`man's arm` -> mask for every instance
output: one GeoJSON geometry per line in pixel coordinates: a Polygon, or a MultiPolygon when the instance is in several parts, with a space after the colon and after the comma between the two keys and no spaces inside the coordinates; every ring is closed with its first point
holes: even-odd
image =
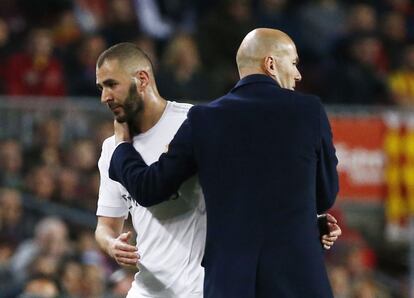
{"type": "Polygon", "coordinates": [[[338,161],[335,154],[335,149],[333,143],[331,129],[328,118],[322,104],[320,104],[320,142],[318,150],[317,177],[316,191],[317,209],[318,214],[321,214],[327,211],[334,204],[339,188],[337,169],[336,169],[338,161]]]}
{"type": "Polygon", "coordinates": [[[191,129],[188,118],[184,122],[176,134],[169,146],[169,151],[161,155],[159,161],[149,166],[147,166],[141,156],[135,149],[130,142],[129,130],[125,123],[121,124],[115,121],[114,126],[117,143],[127,141],[117,146],[112,156],[109,169],[109,177],[114,180],[119,182],[127,189],[129,193],[141,206],[148,207],[169,199],[171,195],[175,194],[183,182],[196,173],[196,165],[193,151],[191,129]]]}
{"type": "Polygon", "coordinates": [[[130,245],[128,242],[133,234],[129,231],[125,233],[121,233],[123,228],[124,218],[116,218],[99,216],[95,232],[95,236],[96,240],[101,248],[103,250],[110,256],[115,259],[118,264],[124,266],[136,266],[138,262],[139,257],[136,246],[130,245]]]}

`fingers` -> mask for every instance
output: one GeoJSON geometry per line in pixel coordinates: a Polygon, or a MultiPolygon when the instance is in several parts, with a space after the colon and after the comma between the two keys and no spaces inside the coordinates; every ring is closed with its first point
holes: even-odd
{"type": "Polygon", "coordinates": [[[137,252],[137,247],[128,243],[128,242],[132,235],[131,231],[124,233],[120,234],[117,238],[113,240],[110,246],[109,254],[121,265],[136,265],[140,258],[139,254],[137,252]]]}
{"type": "Polygon", "coordinates": [[[133,234],[129,231],[119,235],[117,238],[111,240],[107,251],[110,256],[115,259],[118,264],[122,266],[132,267],[136,267],[139,262],[140,258],[137,247],[128,243],[133,234]]]}
{"type": "Polygon", "coordinates": [[[123,241],[127,242],[130,238],[132,235],[131,231],[128,231],[128,232],[120,234],[121,235],[117,238],[120,239],[122,241],[123,241]]]}
{"type": "Polygon", "coordinates": [[[116,144],[118,144],[121,142],[131,142],[131,141],[128,124],[124,123],[120,123],[116,120],[114,120],[114,131],[116,144]]]}
{"type": "Polygon", "coordinates": [[[136,253],[130,253],[120,252],[116,252],[115,255],[114,255],[117,260],[122,259],[126,259],[134,261],[136,263],[140,258],[140,256],[136,253]]]}
{"type": "Polygon", "coordinates": [[[329,245],[333,245],[334,243],[338,238],[337,236],[330,236],[324,235],[322,238],[322,243],[325,244],[329,245]]]}
{"type": "Polygon", "coordinates": [[[117,241],[114,246],[113,252],[113,256],[117,263],[124,266],[135,266],[137,265],[140,258],[140,256],[137,251],[137,247],[121,241],[117,241]]]}
{"type": "Polygon", "coordinates": [[[330,214],[328,213],[326,213],[328,223],[331,223],[336,224],[337,222],[336,218],[330,214]]]}
{"type": "Polygon", "coordinates": [[[335,242],[338,238],[338,236],[334,236],[324,235],[322,237],[322,242],[323,246],[325,249],[329,249],[333,246],[335,242]]]}
{"type": "Polygon", "coordinates": [[[125,266],[135,266],[138,264],[140,257],[140,255],[136,252],[128,252],[120,250],[116,250],[114,254],[114,258],[118,264],[125,266]]]}
{"type": "Polygon", "coordinates": [[[139,262],[140,257],[138,253],[130,253],[121,251],[117,251],[114,255],[115,260],[117,260],[117,262],[121,262],[129,264],[137,264],[138,260],[139,262]]]}
{"type": "Polygon", "coordinates": [[[128,252],[135,252],[137,251],[137,247],[133,245],[131,245],[125,242],[120,241],[116,241],[114,245],[114,249],[117,250],[128,252]]]}
{"type": "Polygon", "coordinates": [[[124,266],[132,266],[136,267],[138,263],[138,258],[133,259],[129,258],[120,257],[115,259],[118,264],[124,266]]]}
{"type": "Polygon", "coordinates": [[[334,241],[337,239],[333,239],[329,237],[328,238],[325,234],[325,236],[323,236],[322,241],[323,247],[327,250],[328,250],[334,245],[334,241]]]}
{"type": "Polygon", "coordinates": [[[329,236],[340,236],[342,233],[342,231],[340,227],[336,224],[334,224],[328,223],[330,234],[329,232],[329,236]]]}

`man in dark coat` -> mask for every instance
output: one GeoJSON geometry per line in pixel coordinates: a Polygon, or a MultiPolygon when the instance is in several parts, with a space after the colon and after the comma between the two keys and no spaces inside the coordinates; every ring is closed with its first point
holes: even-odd
{"type": "MultiPolygon", "coordinates": [[[[135,200],[143,206],[150,206],[165,200],[175,193],[183,181],[197,173],[205,196],[207,212],[207,236],[203,265],[205,269],[204,296],[210,298],[333,298],[324,264],[323,253],[319,240],[316,215],[325,212],[333,205],[338,191],[337,161],[328,119],[320,100],[316,97],[294,92],[295,84],[302,78],[297,68],[298,58],[295,44],[284,32],[264,28],[254,30],[245,37],[237,53],[237,63],[241,79],[229,93],[208,104],[193,107],[169,147],[169,151],[161,156],[159,161],[148,167],[131,144],[127,124],[115,122],[115,134],[118,145],[112,157],[109,172],[110,177],[124,185],[135,200]]],[[[140,76],[138,80],[145,80],[145,76],[140,76]]]]}

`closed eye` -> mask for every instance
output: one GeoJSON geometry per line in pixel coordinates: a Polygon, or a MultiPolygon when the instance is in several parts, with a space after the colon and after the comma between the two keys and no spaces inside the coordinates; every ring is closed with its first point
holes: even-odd
{"type": "Polygon", "coordinates": [[[299,58],[298,57],[293,61],[293,65],[295,65],[295,66],[299,64],[299,58]]]}
{"type": "Polygon", "coordinates": [[[106,87],[107,88],[113,89],[115,87],[119,84],[119,82],[115,80],[111,79],[108,79],[104,81],[103,80],[102,84],[97,84],[98,89],[101,91],[106,87]]]}
{"type": "Polygon", "coordinates": [[[118,83],[113,81],[109,82],[105,85],[108,87],[112,89],[113,88],[117,85],[118,85],[118,83]]]}

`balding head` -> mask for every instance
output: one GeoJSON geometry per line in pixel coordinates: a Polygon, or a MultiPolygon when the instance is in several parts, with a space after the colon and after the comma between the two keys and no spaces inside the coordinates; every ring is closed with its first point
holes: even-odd
{"type": "Polygon", "coordinates": [[[263,59],[267,56],[276,54],[283,55],[286,51],[287,47],[295,45],[289,36],[280,30],[264,28],[258,28],[248,33],[242,42],[238,50],[236,59],[237,61],[238,69],[248,67],[255,66],[259,67],[263,59]]]}
{"type": "Polygon", "coordinates": [[[242,42],[238,50],[236,58],[239,73],[241,78],[251,74],[264,74],[269,76],[276,80],[283,88],[294,89],[294,82],[301,79],[299,72],[294,70],[284,69],[289,66],[285,64],[288,62],[294,63],[294,69],[298,59],[295,44],[289,36],[280,30],[264,28],[258,28],[248,33],[242,42]],[[285,76],[285,71],[289,71],[293,81],[293,86],[285,76]]]}

